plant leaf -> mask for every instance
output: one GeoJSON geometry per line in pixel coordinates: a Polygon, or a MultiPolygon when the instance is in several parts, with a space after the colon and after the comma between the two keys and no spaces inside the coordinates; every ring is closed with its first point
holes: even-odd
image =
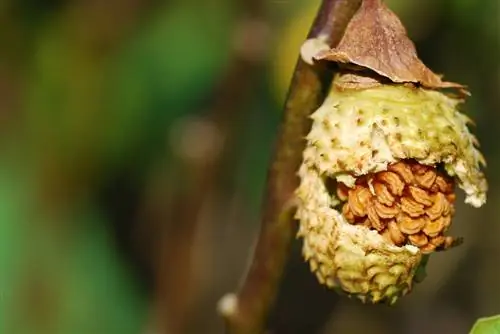
{"type": "Polygon", "coordinates": [[[496,315],[496,316],[487,317],[478,319],[474,325],[470,332],[470,334],[500,334],[500,315],[496,315]]]}

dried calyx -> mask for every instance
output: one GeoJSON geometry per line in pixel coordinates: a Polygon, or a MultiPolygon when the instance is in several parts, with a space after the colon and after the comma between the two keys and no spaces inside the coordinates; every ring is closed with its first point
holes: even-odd
{"type": "Polygon", "coordinates": [[[350,22],[342,39],[336,48],[319,52],[315,58],[321,60],[328,60],[343,64],[354,65],[361,69],[368,69],[383,77],[390,79],[393,83],[412,83],[419,84],[425,87],[434,89],[447,88],[453,88],[464,89],[462,85],[455,83],[442,81],[440,76],[432,72],[418,57],[414,44],[407,36],[405,28],[397,16],[387,8],[381,0],[364,0],[359,10],[350,22]]]}
{"type": "Polygon", "coordinates": [[[342,64],[322,105],[311,117],[313,121],[299,173],[300,185],[296,192],[298,200],[297,214],[300,224],[298,235],[303,238],[303,255],[320,282],[369,302],[387,301],[391,303],[411,290],[414,277],[424,255],[457,245],[462,241],[446,235],[454,214],[455,186],[465,191],[465,202],[479,208],[486,200],[487,184],[481,169],[485,162],[477,147],[479,142],[468,130],[469,118],[458,111],[461,100],[441,92],[440,88],[457,88],[463,94],[463,86],[443,81],[418,59],[414,47],[397,17],[378,0],[364,0],[361,7],[350,23],[338,48],[320,52],[316,58],[342,64]]]}

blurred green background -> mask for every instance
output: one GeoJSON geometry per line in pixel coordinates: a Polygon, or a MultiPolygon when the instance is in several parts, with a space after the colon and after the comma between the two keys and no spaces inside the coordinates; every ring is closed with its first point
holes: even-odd
{"type": "MultiPolygon", "coordinates": [[[[318,0],[107,0],[0,0],[0,334],[222,333],[222,322],[216,314],[216,301],[225,293],[235,290],[246,265],[257,231],[263,184],[287,86],[300,46],[318,6],[318,0]]],[[[466,236],[464,246],[431,257],[427,279],[395,307],[362,305],[320,288],[300,258],[298,242],[269,325],[277,333],[467,333],[476,318],[500,313],[500,218],[500,179],[495,172],[500,170],[500,6],[498,0],[389,0],[388,5],[402,18],[423,60],[437,73],[446,73],[446,79],[468,85],[473,95],[463,108],[476,122],[476,132],[489,165],[487,171],[491,189],[487,206],[477,211],[459,204],[452,233],[466,236]]]]}

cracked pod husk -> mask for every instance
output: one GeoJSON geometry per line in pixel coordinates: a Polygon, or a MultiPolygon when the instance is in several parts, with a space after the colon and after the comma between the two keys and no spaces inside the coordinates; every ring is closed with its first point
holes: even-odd
{"type": "Polygon", "coordinates": [[[465,191],[465,203],[478,207],[485,203],[487,184],[481,169],[484,159],[476,148],[477,140],[468,130],[469,119],[456,109],[460,101],[435,90],[396,84],[378,85],[365,89],[346,89],[334,84],[342,78],[337,76],[324,103],[312,116],[313,122],[299,171],[300,185],[296,192],[298,199],[297,217],[300,221],[299,236],[303,238],[303,255],[320,282],[370,302],[387,301],[391,303],[411,290],[414,276],[424,254],[451,246],[453,242],[444,235],[450,224],[453,211],[453,183],[465,191]],[[397,232],[405,232],[405,239],[398,238],[397,232]],[[354,201],[350,203],[349,190],[354,193],[354,201]],[[447,220],[436,229],[438,219],[447,220]],[[348,216],[345,206],[355,213],[348,216]],[[404,178],[404,168],[411,172],[404,178]],[[378,191],[386,186],[390,191],[378,191]],[[394,181],[388,181],[392,172],[394,181]],[[361,216],[363,223],[356,221],[361,216]]]}

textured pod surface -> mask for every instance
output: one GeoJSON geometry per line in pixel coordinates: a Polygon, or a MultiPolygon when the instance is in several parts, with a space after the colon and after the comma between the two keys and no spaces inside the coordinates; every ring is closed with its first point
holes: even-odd
{"type": "Polygon", "coordinates": [[[339,90],[333,84],[331,91],[323,105],[312,115],[313,127],[307,138],[308,146],[304,153],[304,164],[319,169],[321,175],[327,175],[352,185],[356,176],[386,170],[388,164],[404,159],[414,159],[423,165],[434,165],[441,163],[450,176],[456,176],[458,184],[466,193],[466,202],[476,207],[480,206],[485,202],[487,185],[479,166],[485,162],[481,154],[475,147],[477,140],[468,130],[469,118],[456,109],[460,101],[437,91],[408,87],[401,85],[385,85],[363,90],[339,90]]]}
{"type": "MultiPolygon", "coordinates": [[[[332,182],[354,189],[358,180],[363,177],[386,171],[390,165],[409,159],[422,166],[443,166],[445,173],[456,181],[466,194],[466,202],[478,207],[485,202],[487,185],[480,168],[485,161],[476,147],[477,141],[467,128],[468,118],[457,111],[458,101],[439,92],[399,85],[384,85],[362,90],[341,90],[334,84],[324,104],[312,115],[313,123],[299,172],[301,183],[296,193],[299,200],[297,214],[300,223],[299,236],[303,237],[303,254],[321,283],[338,288],[365,301],[375,302],[386,301],[392,303],[411,289],[414,276],[422,257],[422,252],[412,244],[397,245],[364,224],[351,225],[342,212],[336,189],[332,189],[332,182]]],[[[378,196],[374,189],[367,188],[374,196],[378,196]]],[[[363,212],[355,212],[362,216],[363,212]]]]}
{"type": "Polygon", "coordinates": [[[324,180],[317,171],[309,170],[303,165],[300,172],[303,177],[301,185],[297,193],[298,197],[303,201],[298,208],[297,215],[301,222],[298,235],[303,237],[303,255],[309,262],[311,270],[315,273],[319,281],[331,288],[338,287],[348,294],[357,296],[363,300],[375,302],[386,300],[393,303],[400,296],[408,292],[411,288],[413,276],[420,262],[421,254],[416,247],[409,245],[402,247],[397,247],[386,241],[378,232],[370,230],[364,226],[350,225],[340,213],[333,207],[336,203],[334,198],[329,195],[324,180]]]}

